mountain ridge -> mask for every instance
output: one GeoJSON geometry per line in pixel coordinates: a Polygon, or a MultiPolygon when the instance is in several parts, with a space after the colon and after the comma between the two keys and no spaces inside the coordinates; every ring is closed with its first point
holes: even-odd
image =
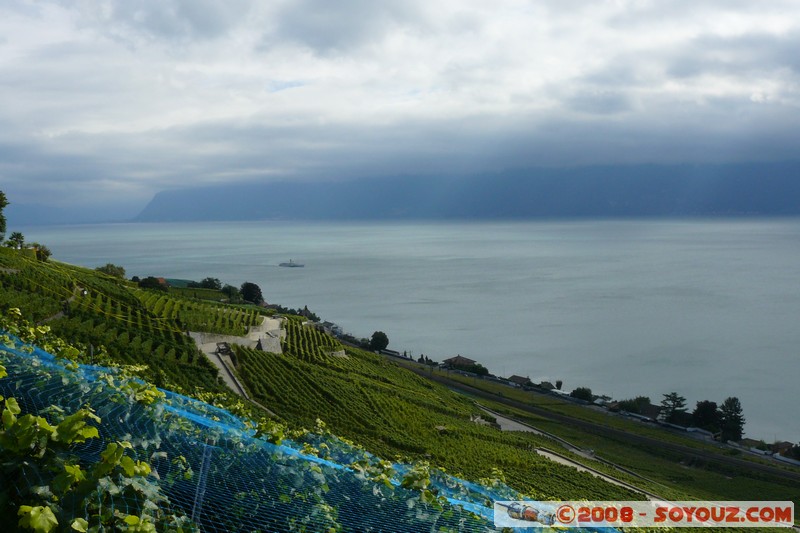
{"type": "Polygon", "coordinates": [[[512,219],[606,217],[757,216],[800,216],[800,163],[753,163],[733,165],[653,165],[527,169],[460,177],[406,176],[355,179],[344,181],[272,181],[264,183],[242,183],[160,191],[134,220],[139,222],[255,220],[323,220],[512,219]]]}

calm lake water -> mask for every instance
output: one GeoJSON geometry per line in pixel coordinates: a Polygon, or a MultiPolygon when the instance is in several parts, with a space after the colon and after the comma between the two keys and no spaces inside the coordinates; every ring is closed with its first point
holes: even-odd
{"type": "Polygon", "coordinates": [[[268,301],[292,307],[305,306],[355,335],[368,337],[376,330],[386,331],[393,349],[440,360],[458,354],[477,360],[499,375],[521,374],[537,381],[563,379],[565,391],[583,386],[618,399],[647,394],[657,404],[664,394],[675,390],[687,398],[691,409],[698,400],[722,401],[736,395],[744,407],[747,437],[800,441],[800,427],[795,400],[800,372],[800,282],[800,220],[775,220],[675,221],[609,221],[482,223],[325,224],[261,222],[227,223],[126,224],[22,228],[27,240],[48,244],[57,260],[92,267],[110,262],[124,266],[128,275],[201,279],[210,275],[237,286],[246,280],[258,283],[268,301]],[[306,264],[305,268],[279,268],[277,264],[290,259],[306,264]]]}

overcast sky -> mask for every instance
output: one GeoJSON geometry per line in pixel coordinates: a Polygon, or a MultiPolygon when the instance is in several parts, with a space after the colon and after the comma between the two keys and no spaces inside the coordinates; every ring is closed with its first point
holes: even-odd
{"type": "Polygon", "coordinates": [[[797,160],[800,149],[800,3],[796,0],[493,0],[179,0],[0,1],[0,187],[12,202],[75,205],[95,202],[118,203],[136,212],[159,190],[230,181],[422,174],[455,174],[547,165],[797,160]]]}

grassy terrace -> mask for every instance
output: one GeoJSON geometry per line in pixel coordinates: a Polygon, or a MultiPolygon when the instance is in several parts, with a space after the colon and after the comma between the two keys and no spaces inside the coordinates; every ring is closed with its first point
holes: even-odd
{"type": "MultiPolygon", "coordinates": [[[[424,373],[453,380],[497,395],[495,402],[481,397],[480,402],[493,410],[529,424],[541,430],[564,439],[579,448],[594,451],[596,456],[634,472],[645,478],[634,481],[610,466],[591,462],[592,467],[662,496],[674,499],[785,500],[800,501],[800,484],[795,480],[761,472],[727,466],[712,459],[729,457],[751,459],[729,449],[706,443],[675,433],[571,403],[552,396],[512,388],[502,384],[442,371],[425,369],[424,373]],[[568,417],[577,422],[581,421],[621,430],[617,436],[591,430],[508,405],[504,399],[512,399],[568,417]],[[671,449],[637,443],[624,435],[655,438],[663,442],[684,445],[706,455],[711,459],[703,459],[671,449]]],[[[753,456],[753,465],[767,464],[777,470],[798,473],[797,469],[772,463],[753,456]]],[[[585,458],[577,458],[578,462],[590,464],[585,458]]]]}
{"type": "Polygon", "coordinates": [[[741,472],[732,472],[677,454],[665,452],[655,448],[634,445],[629,442],[595,434],[511,407],[501,403],[481,400],[482,404],[509,417],[528,423],[536,428],[564,439],[579,448],[593,450],[597,457],[634,472],[642,477],[631,476],[602,462],[591,460],[566,452],[579,462],[666,498],[676,500],[721,498],[731,500],[791,500],[796,502],[800,501],[800,486],[795,482],[770,476],[745,475],[741,472]]]}
{"type": "MultiPolygon", "coordinates": [[[[527,391],[491,381],[467,376],[454,372],[449,372],[445,370],[433,369],[430,373],[488,392],[496,394],[500,397],[519,401],[535,407],[574,418],[633,433],[716,453],[721,451],[721,447],[713,443],[702,441],[677,431],[673,431],[647,423],[633,420],[611,412],[574,403],[543,392],[533,391],[527,391]]],[[[743,455],[743,457],[759,463],[773,465],[776,464],[755,456],[743,455]]],[[[724,454],[733,452],[726,448],[724,454]]]]}

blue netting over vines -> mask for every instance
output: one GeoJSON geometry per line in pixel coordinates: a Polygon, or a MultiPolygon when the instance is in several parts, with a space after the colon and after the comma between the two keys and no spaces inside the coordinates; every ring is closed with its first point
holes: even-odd
{"type": "MultiPolygon", "coordinates": [[[[166,390],[164,399],[148,405],[135,400],[128,385],[140,382],[114,369],[69,363],[11,337],[12,345],[0,346],[0,363],[7,368],[8,376],[0,380],[0,395],[16,398],[24,413],[48,414],[54,405],[68,413],[90,406],[103,421],[98,428],[101,436],[74,446],[72,452],[83,464],[95,464],[108,443],[125,440],[133,443],[132,453],[153,467],[153,479],[168,500],[158,504],[191,518],[202,532],[299,531],[410,532],[451,531],[480,532],[493,531],[493,501],[518,499],[519,495],[506,486],[484,487],[431,470],[429,489],[441,498],[442,506],[423,503],[420,492],[399,486],[413,465],[391,464],[391,478],[376,482],[372,467],[381,463],[377,458],[332,436],[309,433],[299,442],[285,440],[278,446],[255,436],[252,424],[214,406],[166,390]]],[[[142,512],[142,501],[121,497],[113,501],[122,513],[137,515],[142,512]]],[[[26,479],[33,487],[41,480],[26,479]]],[[[76,508],[75,517],[85,513],[76,508]]]]}

